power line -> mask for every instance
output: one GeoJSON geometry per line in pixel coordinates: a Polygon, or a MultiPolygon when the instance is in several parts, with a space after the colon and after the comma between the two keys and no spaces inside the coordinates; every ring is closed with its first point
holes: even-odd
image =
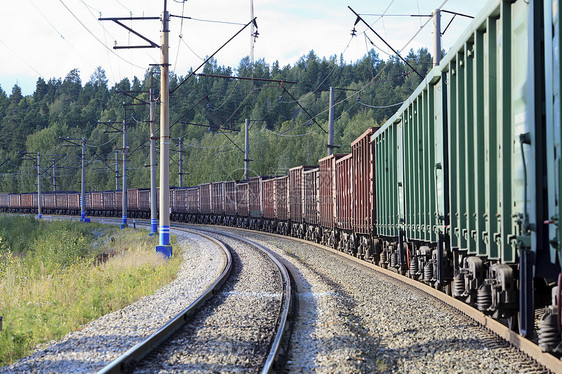
{"type": "Polygon", "coordinates": [[[63,1],[64,0],[59,0],[61,3],[74,18],[81,24],[84,29],[101,44],[105,48],[123,61],[133,66],[144,70],[144,67],[142,67],[131,62],[125,59],[116,53],[111,49],[103,42],[91,31],[89,29],[72,11],[63,1]]]}

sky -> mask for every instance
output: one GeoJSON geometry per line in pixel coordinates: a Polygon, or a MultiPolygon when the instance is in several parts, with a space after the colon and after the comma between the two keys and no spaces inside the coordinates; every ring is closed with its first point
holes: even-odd
{"type": "MultiPolygon", "coordinates": [[[[372,48],[385,60],[394,53],[361,22],[355,26],[357,37],[350,36],[356,17],[348,7],[359,13],[385,41],[405,55],[411,49],[427,48],[433,54],[433,21],[426,17],[410,17],[411,14],[430,14],[437,8],[477,16],[488,0],[346,0],[168,0],[168,11],[173,16],[170,21],[169,56],[172,71],[181,76],[198,67],[206,56],[210,56],[250,20],[252,2],[259,33],[254,45],[254,60],[264,59],[270,65],[277,61],[281,66],[292,65],[312,50],[320,58],[336,56],[350,63],[361,58],[372,48]]],[[[73,69],[79,69],[82,85],[89,81],[94,70],[100,65],[105,71],[110,87],[125,78],[143,77],[150,64],[160,63],[160,49],[113,49],[114,45],[122,46],[147,44],[143,40],[111,21],[98,21],[99,17],[161,17],[165,0],[0,0],[0,86],[9,96],[15,83],[20,86],[24,95],[32,94],[38,78],[63,78],[73,69]]],[[[219,65],[236,68],[242,58],[251,55],[251,29],[247,27],[214,57],[219,65]]],[[[161,43],[161,22],[157,20],[128,20],[123,23],[157,44],[161,43]]],[[[446,51],[452,47],[462,32],[470,24],[470,19],[456,16],[442,37],[442,48],[446,51]]],[[[442,32],[452,18],[450,14],[442,13],[442,32]]]]}

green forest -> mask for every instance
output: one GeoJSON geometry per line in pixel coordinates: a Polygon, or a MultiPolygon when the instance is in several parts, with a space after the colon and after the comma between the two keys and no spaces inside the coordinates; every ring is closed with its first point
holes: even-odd
{"type": "MultiPolygon", "coordinates": [[[[179,138],[182,137],[183,185],[188,186],[213,181],[242,179],[244,163],[244,119],[250,119],[250,176],[285,174],[292,166],[317,164],[317,160],[327,155],[328,132],[329,87],[335,87],[335,123],[334,144],[339,147],[337,153],[350,153],[350,143],[370,126],[382,125],[421,82],[421,78],[395,56],[384,60],[372,49],[362,58],[349,64],[336,56],[321,59],[312,51],[292,65],[285,66],[260,60],[251,65],[249,57],[242,59],[237,68],[224,67],[212,58],[198,74],[261,78],[285,81],[277,82],[191,75],[189,71],[183,76],[172,74],[170,78],[170,128],[171,140],[170,185],[179,185],[179,138]]],[[[55,183],[57,191],[80,191],[81,148],[66,141],[66,137],[86,139],[86,191],[113,190],[116,186],[115,159],[119,158],[119,178],[122,173],[121,163],[123,146],[121,129],[125,120],[127,128],[128,188],[150,188],[149,129],[149,90],[152,84],[158,99],[159,83],[158,70],[147,70],[143,78],[124,79],[110,88],[103,68],[99,67],[84,84],[77,69],[72,70],[64,78],[38,79],[33,95],[23,96],[20,86],[14,86],[9,94],[0,87],[0,192],[32,192],[37,190],[37,152],[41,154],[41,191],[52,191],[55,183]]],[[[432,68],[432,57],[425,48],[415,52],[411,50],[405,58],[422,76],[432,68]]],[[[156,105],[156,129],[159,127],[159,105],[156,105]]]]}

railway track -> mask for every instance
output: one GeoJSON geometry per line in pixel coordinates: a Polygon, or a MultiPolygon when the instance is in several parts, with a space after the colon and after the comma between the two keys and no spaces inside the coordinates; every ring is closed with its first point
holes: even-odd
{"type": "MultiPolygon", "coordinates": [[[[121,372],[150,373],[163,369],[168,369],[180,372],[203,371],[237,371],[269,373],[278,357],[284,335],[287,330],[292,294],[291,280],[286,269],[266,247],[235,235],[222,233],[211,230],[196,230],[199,235],[213,236],[214,240],[219,240],[232,250],[233,267],[231,276],[209,302],[196,313],[189,313],[190,317],[177,316],[183,321],[183,326],[179,326],[173,335],[165,332],[162,337],[155,337],[155,341],[163,341],[147,355],[141,347],[139,353],[128,353],[99,373],[116,373],[121,372]]],[[[154,346],[147,339],[146,346],[154,346]]]]}
{"type": "MultiPolygon", "coordinates": [[[[448,369],[463,372],[488,369],[497,372],[562,373],[562,362],[550,354],[541,352],[536,344],[518,335],[505,326],[464,303],[419,282],[321,245],[298,239],[246,230],[241,231],[254,240],[276,248],[279,255],[291,259],[294,266],[298,267],[300,272],[310,272],[311,267],[315,276],[332,289],[321,294],[313,291],[314,286],[299,291],[299,309],[305,304],[313,304],[317,320],[322,312],[317,310],[321,302],[318,298],[333,296],[340,310],[333,312],[345,315],[342,320],[318,321],[314,323],[325,325],[327,330],[331,330],[333,324],[347,325],[348,334],[355,334],[356,342],[346,341],[351,351],[363,350],[374,357],[381,353],[383,359],[369,364],[365,354],[348,355],[348,360],[357,360],[365,365],[351,368],[345,366],[345,370],[370,370],[402,372],[405,367],[423,372],[431,368],[424,363],[417,362],[418,356],[439,357],[441,370],[451,364],[448,369]],[[327,263],[335,261],[350,273],[364,268],[376,282],[379,278],[385,285],[390,296],[400,288],[409,289],[404,294],[406,298],[427,306],[425,313],[439,315],[436,321],[431,323],[439,327],[430,332],[433,327],[429,322],[426,334],[420,333],[421,328],[413,316],[411,324],[398,318],[395,322],[389,315],[395,312],[401,314],[407,320],[407,316],[420,313],[423,317],[424,311],[408,312],[412,305],[405,309],[388,309],[387,313],[378,314],[379,323],[385,322],[389,325],[382,329],[371,326],[373,315],[377,315],[376,309],[388,307],[388,300],[378,303],[375,296],[366,296],[369,291],[364,286],[359,292],[354,285],[345,283],[361,282],[346,275],[336,275],[334,266],[327,263]],[[457,350],[469,356],[474,354],[474,361],[486,361],[478,356],[484,351],[498,361],[497,365],[490,363],[472,367],[470,363],[456,363],[454,355],[446,359],[441,351],[453,350],[457,350]],[[402,336],[411,346],[403,352],[390,341],[385,349],[377,343],[390,335],[395,339],[402,336]],[[326,264],[315,264],[312,247],[328,253],[326,264]],[[365,314],[371,314],[366,318],[360,315],[358,303],[368,303],[365,314]],[[458,331],[446,332],[452,335],[444,340],[439,329],[452,328],[458,331]],[[368,336],[377,330],[383,335],[371,340],[368,336]],[[410,297],[411,287],[423,293],[415,292],[410,297]],[[340,293],[345,296],[345,300],[337,300],[340,293]],[[409,363],[396,356],[405,355],[409,363]],[[356,292],[367,293],[355,296],[349,296],[356,292]],[[421,301],[428,296],[434,301],[421,301]],[[413,354],[419,344],[421,351],[413,354]],[[350,309],[345,313],[341,313],[344,308],[350,309]],[[448,321],[451,326],[447,326],[443,321],[448,321]],[[362,301],[356,299],[367,298],[362,301]]],[[[318,331],[301,334],[303,323],[295,322],[294,335],[288,355],[288,370],[300,370],[293,362],[315,360],[324,355],[322,349],[303,355],[297,350],[308,349],[327,342],[300,342],[298,336],[319,334],[318,331]]],[[[341,366],[327,366],[331,369],[342,370],[341,366]]],[[[221,231],[242,230],[224,227],[221,231]]],[[[323,367],[312,366],[312,370],[323,370],[323,367]]]]}

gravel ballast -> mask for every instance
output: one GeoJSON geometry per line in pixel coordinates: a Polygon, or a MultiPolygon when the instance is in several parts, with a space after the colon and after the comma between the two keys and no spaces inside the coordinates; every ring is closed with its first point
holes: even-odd
{"type": "MultiPolygon", "coordinates": [[[[229,279],[215,297],[208,302],[188,323],[139,366],[135,368],[134,373],[239,372],[249,373],[259,372],[269,352],[269,348],[276,332],[283,296],[283,285],[278,269],[266,255],[255,247],[231,238],[219,236],[217,238],[231,246],[234,266],[229,279]]],[[[204,233],[211,236],[216,235],[204,233]]]]}
{"type": "MultiPolygon", "coordinates": [[[[243,235],[273,249],[282,256],[297,278],[299,309],[289,346],[288,360],[283,371],[288,372],[319,372],[324,373],[347,372],[438,373],[541,373],[545,370],[519,351],[463,314],[420,291],[354,262],[307,243],[256,233],[245,233],[243,235]]],[[[225,231],[240,233],[240,231],[218,228],[225,231]]]]}

